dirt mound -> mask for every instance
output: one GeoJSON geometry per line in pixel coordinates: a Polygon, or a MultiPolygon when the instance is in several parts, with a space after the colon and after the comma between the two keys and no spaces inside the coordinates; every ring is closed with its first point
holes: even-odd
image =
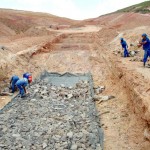
{"type": "Polygon", "coordinates": [[[66,35],[62,34],[56,37],[51,41],[45,44],[34,52],[31,56],[32,58],[35,54],[36,55],[40,53],[48,53],[53,50],[54,46],[54,44],[58,43],[62,40],[61,39],[65,38],[65,36],[66,35]]]}
{"type": "Polygon", "coordinates": [[[44,27],[31,27],[31,28],[27,30],[24,34],[27,36],[42,36],[49,35],[52,33],[44,27]]]}
{"type": "Polygon", "coordinates": [[[0,30],[1,28],[0,32],[0,36],[10,36],[11,34],[11,36],[16,34],[14,30],[13,30],[7,26],[0,22],[0,30]]]}
{"type": "Polygon", "coordinates": [[[17,34],[20,33],[27,31],[30,28],[34,26],[48,26],[52,24],[69,25],[77,21],[74,21],[70,19],[63,18],[48,14],[44,13],[37,13],[25,11],[20,11],[4,9],[0,9],[0,23],[4,24],[6,26],[17,33],[17,34]]]}
{"type": "Polygon", "coordinates": [[[146,25],[144,26],[148,26],[150,23],[150,18],[149,20],[150,14],[146,14],[132,13],[114,13],[112,14],[101,16],[97,18],[86,20],[81,23],[86,24],[91,24],[91,23],[96,25],[100,25],[104,27],[108,27],[119,30],[130,29],[141,26],[146,25]]]}

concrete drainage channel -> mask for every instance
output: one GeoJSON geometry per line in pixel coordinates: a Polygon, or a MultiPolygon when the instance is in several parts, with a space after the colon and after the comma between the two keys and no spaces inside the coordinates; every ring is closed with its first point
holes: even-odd
{"type": "Polygon", "coordinates": [[[34,81],[30,87],[30,93],[28,97],[24,99],[17,97],[13,99],[11,103],[10,103],[0,111],[0,149],[9,149],[13,150],[20,149],[29,150],[33,149],[60,150],[103,150],[103,135],[95,105],[93,101],[94,92],[93,91],[93,86],[92,77],[90,73],[86,74],[73,74],[67,73],[63,74],[53,73],[49,73],[45,71],[39,78],[34,81]]]}

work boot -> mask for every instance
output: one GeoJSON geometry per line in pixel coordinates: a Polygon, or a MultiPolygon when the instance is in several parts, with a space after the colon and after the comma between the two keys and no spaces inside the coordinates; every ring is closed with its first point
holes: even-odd
{"type": "Polygon", "coordinates": [[[26,94],[25,94],[21,96],[21,98],[25,98],[26,96],[26,94]]]}
{"type": "Polygon", "coordinates": [[[145,61],[143,64],[143,65],[145,69],[146,64],[145,61]]]}

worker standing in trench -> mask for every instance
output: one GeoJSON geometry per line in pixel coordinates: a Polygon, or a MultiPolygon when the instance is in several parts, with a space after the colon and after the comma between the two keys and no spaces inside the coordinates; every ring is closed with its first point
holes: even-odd
{"type": "Polygon", "coordinates": [[[129,57],[128,46],[126,42],[123,38],[119,39],[121,40],[122,49],[124,49],[124,57],[129,57]]]}
{"type": "Polygon", "coordinates": [[[25,73],[24,75],[23,73],[23,79],[18,80],[16,83],[16,85],[19,90],[21,97],[21,98],[26,97],[26,92],[27,94],[26,87],[26,86],[32,82],[32,77],[29,73],[25,73]]]}
{"type": "Polygon", "coordinates": [[[143,64],[144,68],[145,67],[148,57],[150,57],[150,40],[147,35],[148,34],[143,33],[145,34],[142,34],[142,40],[139,42],[138,47],[144,46],[143,47],[144,53],[143,64]]]}

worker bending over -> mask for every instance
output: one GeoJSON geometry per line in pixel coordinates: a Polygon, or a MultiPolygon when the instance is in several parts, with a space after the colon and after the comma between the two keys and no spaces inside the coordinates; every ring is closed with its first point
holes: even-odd
{"type": "Polygon", "coordinates": [[[28,74],[23,74],[23,76],[24,78],[17,81],[16,84],[16,85],[19,90],[21,97],[21,98],[25,97],[27,92],[26,91],[26,86],[32,82],[32,76],[31,75],[27,73],[28,74]]]}
{"type": "Polygon", "coordinates": [[[10,88],[12,91],[13,94],[16,90],[16,84],[15,86],[16,83],[19,79],[19,77],[15,75],[13,76],[12,77],[10,81],[10,88]]]}
{"type": "Polygon", "coordinates": [[[126,42],[123,38],[119,39],[121,40],[122,49],[124,49],[124,57],[129,57],[129,53],[127,47],[128,49],[128,46],[126,42]]]}

